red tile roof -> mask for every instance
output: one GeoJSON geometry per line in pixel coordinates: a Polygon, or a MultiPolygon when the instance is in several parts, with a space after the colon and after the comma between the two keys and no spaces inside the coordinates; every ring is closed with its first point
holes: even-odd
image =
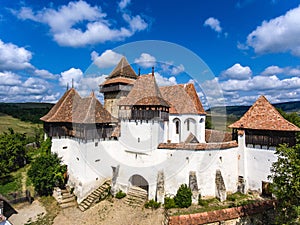
{"type": "Polygon", "coordinates": [[[117,119],[111,116],[111,115],[101,104],[96,98],[94,94],[90,96],[85,98],[81,98],[74,88],[72,88],[65,93],[62,97],[55,105],[46,115],[41,118],[42,121],[47,122],[56,122],[83,123],[87,124],[98,123],[104,123],[117,122],[117,119]]]}
{"type": "Polygon", "coordinates": [[[164,100],[162,96],[155,80],[155,78],[151,73],[150,75],[146,75],[140,76],[138,78],[135,82],[131,90],[126,98],[122,99],[119,101],[119,105],[126,105],[131,106],[135,105],[154,106],[162,106],[169,107],[169,106],[168,102],[164,100]]]}
{"type": "Polygon", "coordinates": [[[283,118],[279,112],[270,103],[264,96],[260,96],[257,100],[243,116],[237,121],[229,126],[229,128],[239,128],[250,129],[263,130],[286,131],[300,131],[300,128],[283,118]]]}
{"type": "Polygon", "coordinates": [[[160,87],[160,90],[164,99],[168,101],[170,103],[171,107],[169,111],[170,114],[206,114],[197,94],[195,88],[193,84],[178,84],[180,85],[168,86],[160,87]]]}
{"type": "Polygon", "coordinates": [[[235,140],[233,141],[224,142],[216,143],[174,143],[161,143],[158,145],[158,149],[170,149],[185,150],[189,150],[202,151],[216,149],[227,149],[239,146],[235,140]]]}

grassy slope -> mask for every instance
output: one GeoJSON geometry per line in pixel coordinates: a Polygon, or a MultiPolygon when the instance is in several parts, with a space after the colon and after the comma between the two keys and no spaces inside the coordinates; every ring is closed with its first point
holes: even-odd
{"type": "Polygon", "coordinates": [[[16,132],[25,133],[29,135],[34,135],[34,128],[37,128],[43,126],[40,124],[35,124],[27,122],[24,122],[11,116],[1,113],[0,114],[0,133],[7,131],[8,128],[14,128],[12,129],[16,132]]]}

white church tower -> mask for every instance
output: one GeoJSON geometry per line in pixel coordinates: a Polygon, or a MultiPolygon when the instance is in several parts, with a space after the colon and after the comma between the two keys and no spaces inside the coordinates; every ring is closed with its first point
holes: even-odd
{"type": "Polygon", "coordinates": [[[169,103],[165,100],[163,98],[155,80],[153,68],[152,70],[152,74],[139,76],[126,98],[119,100],[119,119],[121,122],[121,129],[119,141],[128,148],[128,151],[139,152],[147,151],[156,149],[159,143],[164,142],[165,125],[169,118],[169,103]]]}

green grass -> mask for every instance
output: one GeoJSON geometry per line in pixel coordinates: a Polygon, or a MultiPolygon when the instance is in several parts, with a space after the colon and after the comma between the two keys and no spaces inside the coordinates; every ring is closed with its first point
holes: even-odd
{"type": "Polygon", "coordinates": [[[233,115],[227,115],[215,114],[212,116],[211,114],[207,114],[206,117],[207,120],[211,121],[212,128],[216,130],[223,131],[231,131],[231,129],[227,127],[239,119],[239,118],[233,115]]]}
{"type": "Polygon", "coordinates": [[[200,199],[198,205],[193,205],[186,209],[176,208],[170,209],[170,215],[174,216],[198,213],[206,212],[223,209],[235,207],[242,206],[253,203],[257,201],[252,195],[247,195],[239,193],[235,193],[231,194],[228,194],[226,201],[222,202],[215,198],[204,199],[200,199]]]}
{"type": "Polygon", "coordinates": [[[28,122],[24,122],[11,116],[1,113],[0,114],[0,133],[2,133],[8,131],[8,128],[12,128],[15,132],[24,133],[25,133],[30,136],[34,135],[34,128],[37,128],[43,126],[40,124],[35,124],[28,122]]]}
{"type": "Polygon", "coordinates": [[[13,199],[12,195],[8,194],[11,193],[16,192],[21,193],[22,191],[22,169],[21,169],[17,171],[10,174],[10,175],[0,179],[0,193],[5,197],[10,200],[11,199],[13,199]]]}

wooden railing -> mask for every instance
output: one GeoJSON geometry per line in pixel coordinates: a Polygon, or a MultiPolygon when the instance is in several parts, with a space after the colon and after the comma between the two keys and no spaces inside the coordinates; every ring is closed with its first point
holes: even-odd
{"type": "Polygon", "coordinates": [[[120,119],[137,120],[162,120],[164,121],[169,120],[169,114],[170,113],[157,110],[128,110],[120,109],[119,112],[119,117],[120,119]]]}

